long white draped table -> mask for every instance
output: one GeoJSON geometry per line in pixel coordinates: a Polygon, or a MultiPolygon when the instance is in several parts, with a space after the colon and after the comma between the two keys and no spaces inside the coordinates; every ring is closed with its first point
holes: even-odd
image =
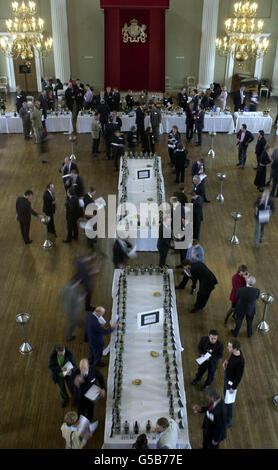
{"type": "MultiPolygon", "coordinates": [[[[55,116],[57,115],[48,115],[46,121],[46,128],[49,133],[60,132],[64,132],[71,133],[73,129],[72,124],[72,119],[71,115],[61,115],[55,116]]],[[[6,113],[5,116],[0,116],[0,133],[10,134],[17,133],[23,133],[23,127],[22,120],[17,114],[16,118],[13,113],[6,113]]]]}
{"type": "MultiPolygon", "coordinates": [[[[127,158],[129,172],[126,185],[127,187],[127,203],[131,203],[135,205],[138,213],[140,212],[140,203],[151,204],[158,203],[157,179],[153,167],[155,162],[155,158],[127,158]],[[145,169],[150,170],[150,179],[140,180],[137,177],[137,171],[145,169]]],[[[156,252],[159,227],[158,220],[156,220],[154,225],[153,221],[150,216],[146,221],[140,219],[140,226],[138,226],[137,235],[137,239],[132,238],[132,242],[136,244],[136,251],[143,252],[156,252]]],[[[162,199],[161,203],[165,203],[165,190],[161,162],[161,157],[158,157],[159,175],[161,182],[161,187],[162,199]]],[[[122,184],[123,178],[123,158],[121,158],[118,189],[119,204],[122,198],[123,190],[122,184]]],[[[137,223],[136,219],[133,223],[137,223]]]]}
{"type": "Polygon", "coordinates": [[[234,122],[232,114],[226,114],[222,113],[219,115],[215,115],[205,114],[204,125],[203,133],[204,132],[212,132],[233,134],[235,129],[234,122]]]}
{"type": "MultiPolygon", "coordinates": [[[[135,275],[134,273],[127,274],[126,315],[126,328],[124,339],[122,385],[122,393],[120,405],[121,434],[117,434],[114,430],[111,436],[113,406],[114,370],[116,351],[115,345],[116,339],[116,333],[112,334],[110,344],[110,356],[107,389],[107,397],[104,442],[103,449],[124,449],[131,448],[137,436],[130,434],[124,437],[122,433],[125,421],[129,423],[130,431],[133,431],[135,420],[139,425],[139,434],[146,433],[146,423],[150,420],[153,429],[158,418],[163,417],[169,418],[169,406],[168,383],[165,377],[166,373],[166,368],[163,350],[167,348],[169,356],[170,378],[172,385],[174,416],[175,421],[180,425],[179,411],[182,410],[184,428],[179,430],[178,448],[191,449],[189,440],[188,425],[181,354],[182,350],[180,339],[179,327],[174,284],[173,271],[168,270],[172,300],[172,324],[176,350],[173,349],[172,342],[168,339],[166,348],[164,344],[164,328],[163,324],[152,325],[150,333],[149,328],[137,329],[137,313],[153,311],[164,307],[164,275],[160,273],[148,273],[135,275]],[[134,379],[139,379],[143,382],[138,386],[131,384],[134,379]],[[160,355],[155,358],[150,355],[151,350],[156,352],[160,355]],[[154,292],[161,292],[161,297],[154,297],[154,292]],[[176,372],[173,364],[174,357],[176,361],[176,372]],[[178,393],[183,406],[180,406],[178,393]],[[180,391],[177,391],[176,382],[180,391]]],[[[113,303],[111,324],[116,320],[118,304],[119,283],[121,270],[115,270],[112,293],[113,303]]],[[[151,433],[148,438],[150,448],[156,448],[156,440],[155,435],[151,433]]]]}
{"type": "Polygon", "coordinates": [[[235,113],[234,116],[236,123],[235,127],[236,127],[235,131],[238,132],[243,124],[247,124],[247,129],[252,133],[257,133],[262,129],[266,134],[270,134],[272,129],[273,121],[272,116],[264,116],[262,112],[244,112],[242,113],[235,113]]]}

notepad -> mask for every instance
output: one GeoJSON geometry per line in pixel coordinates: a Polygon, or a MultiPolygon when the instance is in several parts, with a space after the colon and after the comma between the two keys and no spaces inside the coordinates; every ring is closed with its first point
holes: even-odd
{"type": "Polygon", "coordinates": [[[72,370],[74,368],[73,364],[69,361],[62,367],[67,369],[65,370],[63,370],[63,375],[66,376],[68,372],[72,370]]]}
{"type": "Polygon", "coordinates": [[[206,355],[202,357],[197,358],[196,361],[199,365],[203,364],[206,361],[211,357],[211,354],[210,353],[206,353],[206,355]]]}
{"type": "Polygon", "coordinates": [[[237,390],[234,390],[232,394],[229,390],[226,390],[225,399],[225,404],[230,404],[235,403],[236,398],[237,390]]]}
{"type": "Polygon", "coordinates": [[[98,400],[100,396],[99,395],[99,394],[101,390],[97,385],[93,384],[87,392],[86,391],[85,397],[94,402],[98,400]]]}

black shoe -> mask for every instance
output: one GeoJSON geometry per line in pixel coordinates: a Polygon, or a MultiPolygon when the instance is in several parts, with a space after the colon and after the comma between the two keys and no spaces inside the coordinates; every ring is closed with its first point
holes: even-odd
{"type": "Polygon", "coordinates": [[[191,382],[191,386],[192,384],[193,386],[198,384],[199,382],[199,381],[195,379],[191,382]]]}
{"type": "Polygon", "coordinates": [[[196,313],[200,311],[200,309],[193,308],[189,313],[196,313]]]}
{"type": "Polygon", "coordinates": [[[235,337],[237,337],[235,334],[234,330],[231,330],[232,335],[235,337]]]}
{"type": "Polygon", "coordinates": [[[245,170],[245,166],[242,166],[242,170],[245,170]]]}
{"type": "Polygon", "coordinates": [[[95,366],[100,367],[106,367],[107,365],[107,364],[103,362],[100,362],[95,366]]]}
{"type": "Polygon", "coordinates": [[[72,336],[72,337],[67,339],[66,341],[72,341],[76,339],[76,336],[72,336]]]}
{"type": "Polygon", "coordinates": [[[67,405],[69,401],[69,399],[65,400],[64,399],[61,405],[63,409],[64,408],[67,406],[67,405]]]}
{"type": "Polygon", "coordinates": [[[26,245],[30,244],[34,241],[32,240],[27,241],[29,242],[25,242],[26,245]]]}
{"type": "Polygon", "coordinates": [[[252,169],[257,170],[258,170],[258,167],[252,169]]]}
{"type": "Polygon", "coordinates": [[[241,163],[237,163],[236,165],[237,167],[241,166],[241,163]]]}
{"type": "Polygon", "coordinates": [[[207,200],[204,200],[205,203],[210,203],[212,201],[205,199],[207,200]]]}
{"type": "Polygon", "coordinates": [[[78,237],[74,237],[74,240],[77,241],[78,241],[78,237]]]}
{"type": "Polygon", "coordinates": [[[42,161],[43,164],[49,163],[47,161],[43,160],[42,161]]]}
{"type": "Polygon", "coordinates": [[[71,243],[71,240],[63,240],[63,243],[71,243]]]}
{"type": "Polygon", "coordinates": [[[201,391],[205,391],[210,387],[207,385],[205,385],[201,387],[200,390],[201,391]]]}

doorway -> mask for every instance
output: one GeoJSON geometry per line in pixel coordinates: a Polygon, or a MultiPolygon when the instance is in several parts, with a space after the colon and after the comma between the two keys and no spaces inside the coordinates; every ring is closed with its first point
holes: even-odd
{"type": "Polygon", "coordinates": [[[14,66],[14,70],[16,85],[21,87],[26,93],[33,93],[38,92],[38,86],[37,79],[36,66],[35,59],[30,60],[30,66],[25,65],[25,61],[20,58],[16,58],[18,59],[13,59],[14,66]]]}

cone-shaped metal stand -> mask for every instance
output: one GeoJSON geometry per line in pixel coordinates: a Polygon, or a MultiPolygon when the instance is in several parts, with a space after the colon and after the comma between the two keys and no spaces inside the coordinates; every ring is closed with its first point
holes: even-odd
{"type": "Polygon", "coordinates": [[[52,241],[48,239],[48,228],[47,226],[50,221],[50,217],[48,216],[44,216],[41,220],[42,224],[45,225],[46,229],[46,239],[43,244],[43,248],[48,249],[52,248],[53,247],[53,243],[52,241]]]}
{"type": "Polygon", "coordinates": [[[24,341],[22,345],[20,346],[19,351],[22,355],[26,355],[31,353],[33,349],[31,345],[27,342],[26,331],[25,327],[27,323],[28,323],[30,319],[30,315],[27,313],[21,313],[16,316],[16,322],[21,325],[23,329],[23,333],[24,341]]]}
{"type": "Polygon", "coordinates": [[[210,162],[210,170],[212,166],[212,160],[214,160],[216,156],[214,149],[214,137],[216,136],[216,132],[209,132],[209,134],[211,138],[211,148],[208,153],[208,157],[211,159],[210,162]]]}
{"type": "Polygon", "coordinates": [[[234,212],[232,213],[232,217],[234,220],[234,230],[233,235],[230,240],[231,245],[236,246],[238,246],[240,243],[238,238],[236,234],[237,232],[237,224],[238,220],[242,218],[242,215],[238,212],[234,212]]]}
{"type": "Polygon", "coordinates": [[[70,142],[71,140],[72,152],[70,158],[71,163],[72,161],[76,161],[77,159],[77,158],[74,152],[74,142],[76,141],[76,137],[75,135],[71,135],[69,138],[70,142]]]}
{"type": "Polygon", "coordinates": [[[222,203],[224,203],[223,188],[223,182],[226,178],[226,174],[218,173],[217,176],[220,181],[220,192],[216,198],[216,201],[222,203]]]}
{"type": "Polygon", "coordinates": [[[269,331],[270,330],[270,326],[269,325],[266,321],[267,313],[269,304],[270,304],[275,300],[272,294],[264,293],[262,293],[260,297],[260,298],[264,304],[264,311],[262,320],[258,323],[257,327],[257,331],[261,331],[265,333],[269,331]]]}

